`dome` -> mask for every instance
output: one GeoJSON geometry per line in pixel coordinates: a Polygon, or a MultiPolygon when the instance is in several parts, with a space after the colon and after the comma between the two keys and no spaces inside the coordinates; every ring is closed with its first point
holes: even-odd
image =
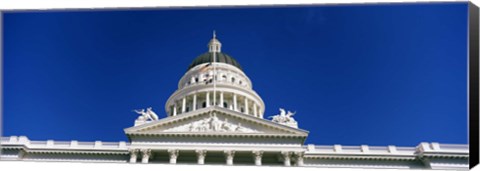
{"type": "Polygon", "coordinates": [[[243,71],[243,70],[239,63],[232,57],[224,53],[220,52],[219,52],[207,52],[199,56],[195,59],[193,61],[188,68],[188,70],[189,70],[194,67],[201,64],[206,63],[214,62],[213,60],[214,59],[213,56],[214,53],[216,54],[216,62],[229,64],[234,66],[238,68],[243,71]]]}

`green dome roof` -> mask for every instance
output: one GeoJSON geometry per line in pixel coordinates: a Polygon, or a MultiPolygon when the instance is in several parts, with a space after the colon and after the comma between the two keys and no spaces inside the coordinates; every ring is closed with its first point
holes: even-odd
{"type": "MultiPolygon", "coordinates": [[[[224,53],[220,52],[215,52],[216,53],[216,62],[224,63],[232,65],[238,68],[243,71],[243,70],[239,63],[232,57],[224,53]]],[[[195,59],[193,61],[188,68],[188,70],[196,66],[204,63],[208,63],[213,62],[213,52],[207,52],[199,56],[195,59]]]]}

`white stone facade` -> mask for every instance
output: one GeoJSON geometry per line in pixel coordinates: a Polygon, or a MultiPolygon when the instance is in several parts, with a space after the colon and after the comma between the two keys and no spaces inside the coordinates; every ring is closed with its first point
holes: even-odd
{"type": "Polygon", "coordinates": [[[468,170],[468,158],[469,153],[467,145],[462,145],[431,143],[421,143],[415,147],[377,146],[343,146],[339,145],[321,146],[310,144],[301,146],[297,148],[292,147],[286,148],[278,144],[268,147],[268,145],[256,146],[239,143],[223,146],[218,143],[185,143],[179,142],[170,144],[164,143],[156,145],[153,143],[141,145],[133,145],[127,142],[106,142],[50,141],[32,141],[25,137],[2,137],[1,141],[2,147],[1,160],[46,161],[93,162],[126,163],[144,163],[155,164],[168,163],[203,164],[277,166],[335,168],[371,168],[394,169],[437,169],[468,170]]]}
{"type": "Polygon", "coordinates": [[[254,165],[259,167],[266,166],[307,167],[332,168],[332,167],[402,169],[441,169],[468,170],[469,149],[467,145],[444,144],[434,143],[421,143],[415,147],[379,146],[347,146],[337,145],[323,146],[311,144],[304,144],[309,132],[298,128],[298,124],[293,118],[294,112],[286,111],[282,109],[279,115],[270,120],[264,118],[265,105],[261,98],[254,90],[250,80],[241,69],[229,63],[227,57],[224,62],[218,62],[215,58],[217,53],[221,53],[221,44],[215,36],[209,43],[209,52],[213,54],[213,59],[209,62],[199,64],[190,68],[180,80],[177,89],[166,102],[165,109],[167,117],[160,120],[151,108],[144,110],[136,110],[141,116],[135,121],[134,126],[123,130],[131,142],[104,142],[98,141],[92,142],[64,141],[32,141],[23,136],[1,137],[1,160],[46,161],[132,163],[154,164],[158,163],[173,164],[179,163],[205,165],[254,165]]]}

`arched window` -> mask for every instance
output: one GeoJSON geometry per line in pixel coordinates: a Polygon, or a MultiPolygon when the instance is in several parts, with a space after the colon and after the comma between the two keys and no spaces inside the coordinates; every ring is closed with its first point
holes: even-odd
{"type": "Polygon", "coordinates": [[[240,109],[240,112],[244,113],[242,112],[244,112],[244,108],[242,106],[240,109]]]}
{"type": "Polygon", "coordinates": [[[195,77],[195,82],[198,82],[199,78],[198,80],[198,77],[195,77]]]}
{"type": "Polygon", "coordinates": [[[223,105],[224,108],[227,108],[228,107],[228,103],[224,102],[223,105]]]}
{"type": "Polygon", "coordinates": [[[233,76],[231,79],[232,84],[233,83],[235,82],[235,78],[233,76]]]}

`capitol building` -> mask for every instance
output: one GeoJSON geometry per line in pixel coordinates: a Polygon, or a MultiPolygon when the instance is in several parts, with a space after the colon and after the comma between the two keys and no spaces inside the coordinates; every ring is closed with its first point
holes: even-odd
{"type": "Polygon", "coordinates": [[[244,72],[239,62],[222,51],[222,44],[214,34],[208,45],[208,51],[195,58],[184,75],[178,82],[178,88],[167,100],[164,107],[166,117],[162,118],[151,108],[135,110],[139,117],[132,122],[132,127],[123,129],[129,142],[104,142],[56,141],[52,140],[36,141],[24,136],[1,137],[1,160],[16,161],[52,161],[151,164],[160,164],[223,165],[230,167],[237,165],[247,165],[259,167],[275,166],[280,167],[353,168],[376,169],[437,169],[468,170],[469,149],[467,144],[445,144],[434,142],[420,142],[416,147],[382,146],[343,146],[339,144],[326,145],[304,144],[310,131],[302,129],[302,125],[295,120],[295,113],[284,109],[279,109],[278,114],[272,117],[265,117],[265,103],[255,90],[250,79],[244,72]]]}

